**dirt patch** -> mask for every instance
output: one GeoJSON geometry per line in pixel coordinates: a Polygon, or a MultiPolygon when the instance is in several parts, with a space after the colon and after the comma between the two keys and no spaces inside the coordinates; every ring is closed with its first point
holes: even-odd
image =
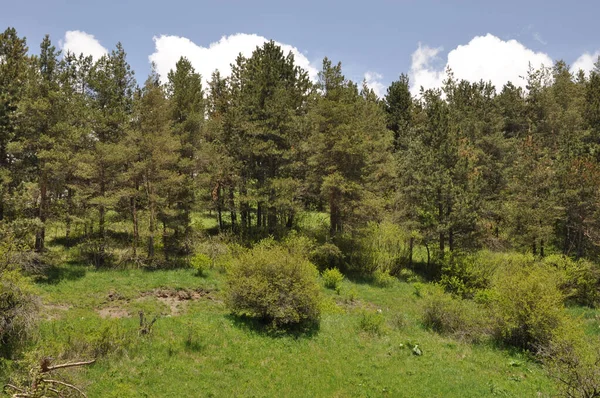
{"type": "Polygon", "coordinates": [[[71,305],[63,304],[43,304],[42,307],[42,312],[46,320],[54,320],[58,319],[62,317],[63,313],[71,309],[72,307],[71,305]]]}
{"type": "Polygon", "coordinates": [[[96,310],[100,317],[105,318],[103,319],[112,318],[120,318],[129,317],[129,313],[125,309],[117,307],[107,307],[99,309],[96,310]]]}
{"type": "Polygon", "coordinates": [[[353,299],[353,300],[341,298],[337,298],[335,301],[338,306],[348,311],[357,310],[369,310],[374,311],[380,308],[376,306],[376,305],[370,302],[365,302],[359,299],[353,299]]]}
{"type": "Polygon", "coordinates": [[[160,288],[142,293],[140,298],[151,296],[156,298],[159,301],[167,306],[170,310],[170,314],[174,316],[182,313],[186,302],[197,301],[202,299],[206,299],[214,301],[220,301],[215,299],[211,291],[202,288],[194,289],[175,289],[160,288]]]}

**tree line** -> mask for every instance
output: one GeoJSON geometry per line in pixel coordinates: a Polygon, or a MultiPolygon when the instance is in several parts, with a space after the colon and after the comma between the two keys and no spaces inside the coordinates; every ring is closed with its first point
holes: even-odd
{"type": "Polygon", "coordinates": [[[127,245],[134,260],[165,262],[192,251],[195,215],[209,211],[217,221],[217,228],[247,240],[270,235],[280,237],[297,227],[300,218],[307,210],[329,213],[328,230],[322,241],[336,245],[357,235],[370,222],[391,221],[407,232],[410,248],[423,245],[432,259],[457,250],[514,248],[543,256],[551,250],[575,257],[597,257],[600,235],[600,61],[590,73],[571,73],[565,61],[527,72],[525,88],[510,82],[498,89],[489,83],[457,80],[449,69],[443,87],[411,95],[408,76],[403,74],[389,86],[384,98],[345,77],[340,64],[325,58],[316,82],[271,40],[247,57],[238,55],[227,78],[215,71],[206,84],[187,59],[182,57],[164,80],[154,70],[139,87],[121,45],[99,59],[57,51],[47,35],[41,42],[39,53],[30,56],[26,40],[10,27],[0,34],[0,224],[3,236],[20,237],[24,247],[41,254],[46,250],[48,226],[63,224],[65,239],[76,239],[90,251],[97,266],[109,264],[113,247],[127,245]]]}

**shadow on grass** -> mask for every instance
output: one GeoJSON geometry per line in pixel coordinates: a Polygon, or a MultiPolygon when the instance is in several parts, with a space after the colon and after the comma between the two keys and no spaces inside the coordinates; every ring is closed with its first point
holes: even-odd
{"type": "MultiPolygon", "coordinates": [[[[435,264],[428,264],[424,262],[414,262],[412,267],[402,267],[411,271],[423,282],[433,282],[439,280],[441,267],[435,264]]],[[[377,286],[377,279],[371,274],[354,270],[347,270],[344,274],[347,279],[352,282],[359,285],[364,285],[377,286]]]]}
{"type": "Polygon", "coordinates": [[[310,339],[316,336],[320,330],[320,326],[319,322],[308,322],[283,328],[274,328],[271,323],[259,319],[246,316],[240,316],[232,314],[227,314],[225,317],[230,320],[235,327],[246,332],[255,333],[262,336],[273,338],[292,337],[298,339],[304,338],[306,339],[310,339]]]}
{"type": "Polygon", "coordinates": [[[68,266],[52,266],[47,269],[43,274],[36,277],[35,280],[36,283],[45,284],[56,284],[64,280],[68,281],[72,281],[80,279],[85,277],[87,270],[82,266],[75,265],[70,263],[68,266]]]}

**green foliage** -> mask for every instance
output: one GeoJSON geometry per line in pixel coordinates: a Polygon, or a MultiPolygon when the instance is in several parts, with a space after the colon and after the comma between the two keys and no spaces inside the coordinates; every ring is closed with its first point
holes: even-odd
{"type": "Polygon", "coordinates": [[[196,271],[197,275],[201,276],[212,266],[212,262],[210,257],[203,253],[197,253],[191,258],[190,263],[191,267],[196,271]]]}
{"type": "Polygon", "coordinates": [[[505,343],[519,348],[537,352],[550,344],[555,334],[565,323],[565,314],[563,304],[563,296],[558,287],[557,275],[549,267],[541,266],[533,266],[520,269],[514,269],[501,274],[493,287],[496,299],[492,305],[493,313],[496,318],[495,333],[497,338],[505,343]]]}
{"type": "Polygon", "coordinates": [[[472,301],[454,298],[450,295],[446,294],[436,288],[427,296],[423,316],[423,324],[428,328],[439,333],[452,336],[472,342],[480,341],[488,337],[490,333],[490,315],[484,307],[478,305],[472,301]]]}
{"type": "Polygon", "coordinates": [[[409,235],[397,225],[388,221],[379,223],[371,222],[361,233],[358,243],[360,250],[359,254],[362,272],[373,273],[377,271],[393,275],[397,275],[400,271],[408,262],[409,253],[408,248],[409,235]]]}
{"type": "Polygon", "coordinates": [[[332,243],[325,243],[315,247],[311,254],[311,259],[319,269],[326,269],[334,267],[338,267],[342,265],[342,261],[344,257],[342,252],[339,247],[332,243]]]}
{"type": "Polygon", "coordinates": [[[38,299],[33,292],[33,288],[25,278],[21,275],[19,271],[2,268],[0,274],[0,355],[9,357],[17,350],[18,350],[31,334],[37,322],[38,304],[38,299]]]}
{"type": "Polygon", "coordinates": [[[299,324],[308,324],[318,322],[320,317],[320,294],[317,279],[318,273],[314,265],[301,255],[291,252],[269,240],[261,242],[253,249],[239,257],[228,271],[226,302],[231,311],[237,315],[254,317],[266,322],[277,328],[283,328],[299,324]]]}
{"type": "Polygon", "coordinates": [[[345,276],[336,268],[331,268],[322,272],[322,277],[323,283],[326,288],[338,291],[345,276]]]}
{"type": "Polygon", "coordinates": [[[574,342],[562,339],[557,341],[553,341],[548,348],[542,352],[542,359],[551,377],[555,378],[559,384],[559,389],[563,396],[570,397],[592,397],[597,396],[600,389],[600,350],[588,342],[580,341],[574,342]]]}
{"type": "Polygon", "coordinates": [[[473,298],[478,291],[489,288],[494,274],[497,268],[494,264],[487,261],[484,255],[472,255],[456,253],[451,253],[444,257],[442,268],[442,275],[439,283],[444,287],[446,291],[464,298],[473,298]]]}
{"type": "Polygon", "coordinates": [[[376,286],[383,287],[391,287],[396,282],[396,278],[390,274],[388,270],[381,270],[377,269],[373,274],[373,280],[376,286]]]}
{"type": "Polygon", "coordinates": [[[380,335],[384,333],[385,322],[385,318],[381,310],[362,310],[360,314],[358,328],[362,331],[372,335],[380,335]]]}
{"type": "Polygon", "coordinates": [[[560,288],[568,301],[581,305],[592,307],[596,307],[600,306],[600,267],[596,264],[584,259],[575,261],[565,256],[556,255],[552,255],[544,258],[543,263],[556,267],[562,274],[560,288]]]}

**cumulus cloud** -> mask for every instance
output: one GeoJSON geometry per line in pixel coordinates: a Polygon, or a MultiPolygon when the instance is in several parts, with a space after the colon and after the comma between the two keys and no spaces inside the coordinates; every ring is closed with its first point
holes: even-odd
{"type": "MultiPolygon", "coordinates": [[[[182,56],[186,57],[205,80],[209,80],[214,70],[219,70],[222,76],[229,76],[231,72],[230,64],[234,62],[239,53],[248,58],[257,46],[261,46],[268,40],[264,37],[254,34],[244,34],[240,33],[228,36],[223,36],[219,41],[212,43],[207,47],[199,46],[187,38],[169,35],[162,35],[154,38],[155,46],[155,52],[149,56],[149,61],[155,64],[158,72],[164,82],[169,71],[174,68],[176,63],[182,56]]],[[[285,54],[292,52],[294,56],[296,64],[306,70],[312,80],[316,80],[318,71],[310,62],[305,55],[293,46],[276,42],[281,47],[285,54]]]]}
{"type": "Polygon", "coordinates": [[[468,44],[459,46],[448,53],[445,65],[436,65],[441,48],[433,48],[419,44],[418,49],[413,53],[410,76],[412,83],[411,92],[416,95],[422,86],[427,89],[441,86],[445,76],[445,68],[450,67],[458,80],[464,79],[470,81],[491,81],[498,90],[509,81],[518,86],[525,87],[525,80],[521,78],[525,76],[530,65],[534,68],[553,65],[553,61],[548,55],[542,52],[535,52],[515,40],[505,41],[491,34],[474,37],[468,44]]]}
{"type": "Polygon", "coordinates": [[[600,50],[592,54],[587,52],[583,54],[575,61],[571,67],[571,72],[576,74],[579,70],[583,70],[587,76],[594,68],[594,64],[599,60],[600,54],[600,50]]]}
{"type": "Polygon", "coordinates": [[[59,41],[59,45],[64,53],[70,52],[78,55],[83,54],[86,56],[90,55],[96,60],[108,53],[107,49],[101,45],[99,41],[92,35],[82,31],[76,30],[66,32],[64,40],[59,41]]]}
{"type": "Polygon", "coordinates": [[[381,98],[385,95],[386,90],[386,86],[380,81],[383,77],[382,75],[376,72],[369,71],[364,74],[364,79],[368,87],[373,90],[376,95],[381,98]]]}

